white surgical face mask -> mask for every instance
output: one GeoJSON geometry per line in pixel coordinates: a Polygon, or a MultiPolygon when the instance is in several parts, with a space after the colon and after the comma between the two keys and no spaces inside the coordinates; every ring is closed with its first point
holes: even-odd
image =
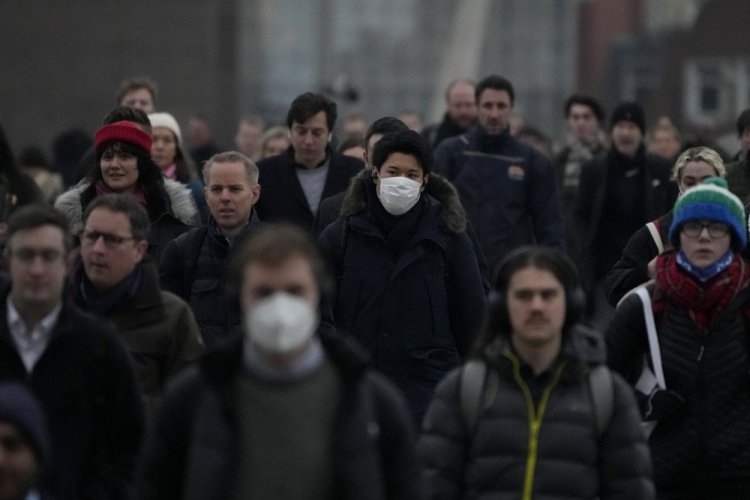
{"type": "Polygon", "coordinates": [[[317,316],[315,310],[306,299],[283,292],[277,292],[259,301],[250,308],[245,316],[245,332],[248,339],[266,351],[277,354],[283,354],[291,352],[303,346],[313,335],[317,327],[317,316]]]}
{"type": "Polygon", "coordinates": [[[391,214],[396,216],[404,214],[408,211],[416,204],[420,197],[421,183],[405,177],[397,176],[399,177],[392,177],[380,178],[380,184],[378,192],[378,196],[385,210],[391,214]]]}

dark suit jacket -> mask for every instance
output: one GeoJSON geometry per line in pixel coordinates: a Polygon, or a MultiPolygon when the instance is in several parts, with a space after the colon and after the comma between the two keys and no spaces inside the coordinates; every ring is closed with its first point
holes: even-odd
{"type": "MultiPolygon", "coordinates": [[[[312,232],[315,215],[310,209],[301,185],[296,174],[293,149],[291,145],[286,151],[276,156],[262,160],[257,164],[260,172],[259,181],[262,189],[260,198],[255,207],[261,220],[265,222],[274,222],[281,221],[292,222],[312,232]]],[[[342,155],[335,152],[328,147],[329,168],[321,200],[345,190],[348,186],[351,178],[358,174],[364,167],[364,163],[360,160],[342,155]]]]}

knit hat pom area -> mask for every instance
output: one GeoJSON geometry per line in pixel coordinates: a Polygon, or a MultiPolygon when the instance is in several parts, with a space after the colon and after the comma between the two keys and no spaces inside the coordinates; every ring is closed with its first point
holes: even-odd
{"type": "Polygon", "coordinates": [[[95,138],[95,148],[98,153],[101,148],[106,142],[113,141],[119,141],[131,144],[143,150],[150,155],[152,143],[152,138],[150,134],[144,131],[134,123],[126,121],[119,121],[117,122],[103,126],[96,131],[95,138]]]}
{"type": "Polygon", "coordinates": [[[677,199],[673,211],[674,217],[669,233],[669,239],[675,247],[679,247],[679,236],[682,225],[689,221],[706,221],[721,222],[727,224],[733,236],[732,241],[737,246],[736,250],[742,250],[747,245],[747,236],[744,207],[739,199],[727,189],[727,184],[724,179],[717,177],[707,178],[702,184],[689,189],[677,199]]]}

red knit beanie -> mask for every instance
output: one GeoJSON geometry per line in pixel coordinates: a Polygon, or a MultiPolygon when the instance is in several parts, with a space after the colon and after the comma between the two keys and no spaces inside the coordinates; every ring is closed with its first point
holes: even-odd
{"type": "Polygon", "coordinates": [[[98,153],[101,147],[108,141],[119,141],[128,143],[144,150],[148,155],[151,152],[152,138],[150,134],[144,131],[135,124],[128,121],[119,121],[109,125],[105,125],[98,129],[95,135],[95,148],[98,153]]]}

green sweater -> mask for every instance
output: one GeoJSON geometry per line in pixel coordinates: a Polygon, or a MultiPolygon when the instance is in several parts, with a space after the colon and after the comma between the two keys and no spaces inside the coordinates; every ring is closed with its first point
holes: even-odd
{"type": "Polygon", "coordinates": [[[333,478],[333,435],[342,392],[340,377],[331,363],[326,359],[320,368],[304,379],[295,381],[267,381],[247,373],[238,378],[236,387],[239,449],[238,458],[239,484],[237,500],[271,498],[276,500],[295,499],[323,500],[332,498],[333,478]]]}

